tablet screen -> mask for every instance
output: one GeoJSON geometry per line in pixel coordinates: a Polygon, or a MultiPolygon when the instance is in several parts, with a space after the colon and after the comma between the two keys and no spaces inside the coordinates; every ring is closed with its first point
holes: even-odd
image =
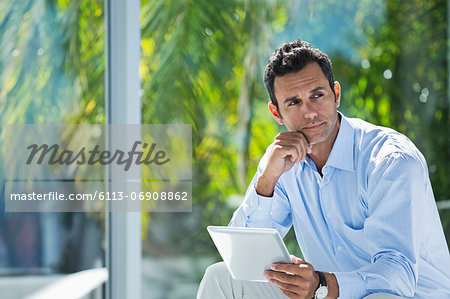
{"type": "Polygon", "coordinates": [[[270,269],[271,263],[292,263],[290,256],[277,230],[265,228],[243,228],[215,226],[208,226],[208,230],[232,277],[239,280],[262,281],[267,281],[263,275],[264,271],[270,269]]]}

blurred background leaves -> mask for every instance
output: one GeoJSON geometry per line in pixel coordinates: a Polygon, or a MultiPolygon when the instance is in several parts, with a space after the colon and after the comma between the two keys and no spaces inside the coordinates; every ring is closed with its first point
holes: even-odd
{"type": "MultiPolygon", "coordinates": [[[[268,97],[262,83],[262,73],[272,50],[282,42],[300,38],[307,40],[327,53],[333,62],[335,77],[341,83],[343,91],[341,110],[346,116],[361,118],[379,125],[391,127],[411,138],[426,157],[436,200],[442,203],[450,198],[449,104],[447,2],[436,0],[397,1],[391,0],[352,0],[344,2],[333,0],[231,0],[227,1],[193,0],[143,0],[141,14],[142,34],[141,39],[142,123],[187,123],[193,126],[193,213],[143,213],[144,253],[156,256],[188,254],[195,256],[215,254],[215,249],[206,231],[206,225],[226,225],[241,199],[263,153],[281,127],[277,125],[267,110],[268,97]]],[[[25,1],[1,0],[0,8],[0,126],[10,123],[104,123],[104,10],[102,1],[29,0],[25,1]]],[[[447,210],[440,212],[449,241],[450,216],[447,210]]],[[[286,239],[291,253],[299,252],[291,232],[286,239]]],[[[0,137],[0,146],[6,146],[0,137]]]]}
{"type": "MultiPolygon", "coordinates": [[[[351,117],[359,117],[376,124],[391,127],[408,136],[424,154],[427,159],[436,200],[441,201],[448,200],[450,193],[449,181],[450,177],[449,130],[448,62],[447,3],[443,1],[348,1],[344,4],[339,1],[214,1],[151,1],[143,3],[143,67],[146,71],[143,77],[143,122],[173,122],[182,121],[194,124],[194,215],[174,216],[181,226],[174,226],[173,239],[167,244],[181,240],[195,240],[194,244],[182,243],[198,252],[215,250],[204,228],[210,224],[226,225],[245,190],[266,147],[281,128],[273,120],[266,107],[268,99],[262,80],[264,66],[272,50],[280,43],[298,38],[304,39],[328,53],[333,62],[335,77],[343,86],[342,112],[351,117]]],[[[175,220],[167,215],[151,215],[159,218],[158,223],[170,223],[175,220]]],[[[297,249],[291,233],[286,239],[292,252],[297,249]]],[[[448,217],[442,218],[447,231],[450,225],[448,217]]]]}

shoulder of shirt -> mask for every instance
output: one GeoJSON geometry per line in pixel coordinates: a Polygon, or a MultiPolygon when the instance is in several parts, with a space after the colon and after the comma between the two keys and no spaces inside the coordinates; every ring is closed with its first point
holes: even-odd
{"type": "Polygon", "coordinates": [[[362,162],[369,162],[375,168],[388,159],[394,157],[403,157],[409,160],[418,160],[422,165],[426,165],[425,160],[422,154],[410,139],[406,136],[390,128],[375,125],[360,119],[354,118],[346,118],[346,119],[354,131],[354,145],[355,159],[356,159],[362,162]]]}

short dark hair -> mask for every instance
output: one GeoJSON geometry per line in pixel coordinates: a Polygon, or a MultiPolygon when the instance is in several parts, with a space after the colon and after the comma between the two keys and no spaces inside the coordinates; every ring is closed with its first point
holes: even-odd
{"type": "Polygon", "coordinates": [[[280,45],[272,54],[269,60],[264,73],[264,83],[268,91],[271,102],[275,105],[278,111],[278,104],[274,92],[274,82],[276,76],[282,76],[289,73],[294,73],[300,71],[311,62],[315,62],[318,63],[329,82],[331,89],[334,94],[334,81],[331,62],[327,55],[307,42],[298,39],[294,41],[280,45]]]}

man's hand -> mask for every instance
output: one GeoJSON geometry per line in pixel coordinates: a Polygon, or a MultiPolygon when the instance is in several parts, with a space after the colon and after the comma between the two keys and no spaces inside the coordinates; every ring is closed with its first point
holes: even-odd
{"type": "Polygon", "coordinates": [[[311,153],[312,147],[302,132],[283,132],[278,134],[275,138],[270,151],[267,164],[255,187],[257,193],[261,195],[269,197],[273,195],[273,189],[280,176],[292,168],[294,164],[305,160],[307,154],[311,153]]]}
{"type": "MultiPolygon", "coordinates": [[[[315,297],[315,293],[319,285],[319,278],[312,265],[296,257],[291,255],[291,258],[294,264],[273,264],[271,268],[273,270],[268,270],[264,272],[265,277],[272,283],[276,284],[285,295],[292,299],[310,299],[315,297]]],[[[336,277],[333,273],[324,273],[327,282],[328,290],[328,295],[326,298],[334,299],[339,297],[339,286],[336,277]]]]}
{"type": "Polygon", "coordinates": [[[292,260],[294,264],[273,264],[271,268],[273,270],[268,270],[264,272],[265,277],[272,283],[276,284],[285,295],[292,299],[309,299],[314,298],[315,292],[319,285],[319,279],[318,274],[315,273],[314,267],[310,264],[298,258],[291,256],[292,260]]]}

